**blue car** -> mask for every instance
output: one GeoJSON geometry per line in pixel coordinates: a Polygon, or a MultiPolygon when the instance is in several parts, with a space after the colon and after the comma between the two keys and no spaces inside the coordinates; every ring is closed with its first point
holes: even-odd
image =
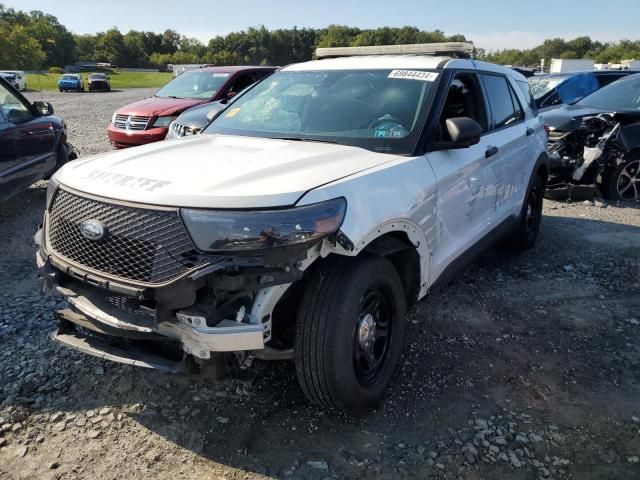
{"type": "Polygon", "coordinates": [[[68,91],[75,91],[79,92],[85,90],[84,84],[84,80],[82,79],[81,75],[77,74],[63,74],[58,82],[59,92],[68,91]]]}
{"type": "Polygon", "coordinates": [[[584,71],[577,72],[537,75],[528,79],[537,108],[542,111],[555,108],[565,104],[573,104],[586,96],[623,77],[638,72],[634,71],[584,71]]]}

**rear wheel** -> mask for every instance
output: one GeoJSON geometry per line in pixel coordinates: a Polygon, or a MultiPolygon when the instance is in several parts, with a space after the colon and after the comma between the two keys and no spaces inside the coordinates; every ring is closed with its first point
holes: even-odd
{"type": "Polygon", "coordinates": [[[406,301],[400,277],[391,263],[383,258],[369,257],[353,259],[329,259],[316,272],[304,292],[296,323],[295,356],[296,371],[301,388],[310,401],[322,407],[352,414],[362,414],[374,408],[379,404],[392,380],[403,348],[406,319],[406,301]]]}
{"type": "Polygon", "coordinates": [[[523,205],[517,227],[507,238],[508,245],[515,250],[522,251],[528,250],[534,246],[538,235],[542,214],[542,207],[545,184],[542,176],[536,175],[534,180],[528,192],[523,205]]]}

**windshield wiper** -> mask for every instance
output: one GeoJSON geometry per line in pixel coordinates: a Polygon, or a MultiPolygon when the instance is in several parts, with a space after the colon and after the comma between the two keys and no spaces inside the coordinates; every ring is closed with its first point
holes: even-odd
{"type": "Polygon", "coordinates": [[[325,139],[308,138],[294,137],[269,137],[276,139],[292,141],[309,142],[327,143],[332,144],[339,144],[339,142],[333,140],[325,139]]]}

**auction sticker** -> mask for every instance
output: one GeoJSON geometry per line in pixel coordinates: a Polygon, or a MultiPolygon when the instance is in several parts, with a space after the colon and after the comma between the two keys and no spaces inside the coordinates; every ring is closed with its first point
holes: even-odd
{"type": "Polygon", "coordinates": [[[231,118],[235,116],[240,112],[241,108],[233,108],[224,116],[227,118],[231,118]]]}
{"type": "Polygon", "coordinates": [[[425,81],[435,81],[439,74],[435,72],[420,71],[410,70],[393,70],[388,76],[388,78],[405,79],[425,81]]]}

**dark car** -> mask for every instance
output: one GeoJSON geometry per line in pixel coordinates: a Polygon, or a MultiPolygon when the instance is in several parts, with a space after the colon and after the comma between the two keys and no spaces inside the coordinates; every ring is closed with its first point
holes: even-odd
{"type": "Polygon", "coordinates": [[[95,91],[111,91],[110,78],[104,73],[90,73],[88,80],[88,89],[90,92],[95,91]]]}
{"type": "Polygon", "coordinates": [[[190,108],[181,114],[170,124],[168,133],[165,139],[170,140],[186,136],[196,135],[200,133],[216,115],[227,107],[228,103],[223,100],[205,104],[190,108]]]}
{"type": "Polygon", "coordinates": [[[50,103],[38,101],[31,103],[5,80],[0,77],[0,201],[5,200],[38,180],[49,177],[54,171],[71,158],[75,158],[75,152],[67,142],[67,132],[63,120],[53,115],[53,108],[50,103]]]}
{"type": "Polygon", "coordinates": [[[167,134],[170,123],[185,110],[203,104],[231,98],[242,90],[272,73],[277,67],[251,66],[219,66],[201,68],[187,71],[174,78],[163,87],[152,97],[129,104],[115,111],[108,127],[108,134],[111,144],[116,148],[135,146],[163,140],[167,134]]]}
{"type": "Polygon", "coordinates": [[[541,110],[548,108],[557,107],[564,104],[571,104],[623,77],[637,72],[625,70],[626,71],[592,71],[537,75],[528,79],[537,108],[541,110]]]}
{"type": "Polygon", "coordinates": [[[592,187],[593,191],[613,200],[640,200],[640,73],[621,79],[587,96],[574,104],[542,113],[542,117],[549,130],[549,154],[551,162],[551,169],[547,193],[558,198],[572,196],[572,191],[584,192],[585,188],[592,187]]]}
{"type": "Polygon", "coordinates": [[[238,98],[246,91],[262,81],[268,77],[264,77],[256,82],[248,86],[243,90],[225,99],[204,104],[193,107],[185,111],[181,114],[170,124],[168,133],[165,139],[170,140],[182,137],[196,135],[200,133],[220,112],[226,108],[238,98]]]}

